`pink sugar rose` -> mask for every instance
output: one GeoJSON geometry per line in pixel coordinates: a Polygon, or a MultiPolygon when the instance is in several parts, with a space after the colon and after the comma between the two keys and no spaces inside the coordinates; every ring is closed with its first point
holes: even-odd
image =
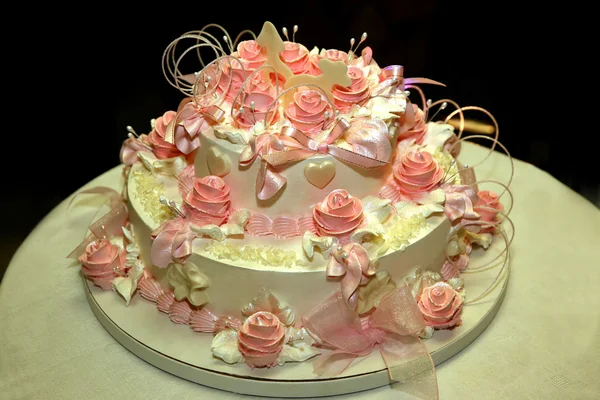
{"type": "Polygon", "coordinates": [[[232,54],[232,55],[237,57],[241,59],[246,69],[252,71],[262,66],[265,62],[267,58],[267,53],[266,48],[262,48],[255,40],[247,40],[239,43],[237,47],[237,52],[232,54]]]}
{"type": "Polygon", "coordinates": [[[318,54],[314,54],[310,56],[309,61],[309,70],[311,75],[316,76],[321,74],[322,72],[318,64],[320,60],[324,58],[333,61],[341,61],[346,63],[348,59],[348,53],[338,50],[332,49],[327,50],[323,50],[318,54]]]}
{"type": "MultiPolygon", "coordinates": [[[[496,222],[497,220],[498,211],[504,211],[504,207],[500,201],[499,197],[496,193],[487,190],[483,190],[478,192],[478,201],[473,209],[481,216],[481,221],[492,223],[496,222]]],[[[485,227],[479,232],[483,233],[490,232],[494,231],[494,227],[485,227]]]]}
{"type": "Polygon", "coordinates": [[[337,236],[346,237],[362,223],[363,219],[363,206],[361,200],[350,195],[346,190],[341,189],[337,189],[329,193],[325,199],[313,207],[313,217],[317,225],[317,229],[322,236],[337,236]]]}
{"type": "MultiPolygon", "coordinates": [[[[242,93],[236,102],[236,108],[243,108],[244,112],[235,114],[234,119],[234,125],[239,128],[248,130],[258,122],[264,121],[267,112],[277,97],[278,93],[274,83],[270,78],[258,73],[251,78],[244,89],[242,93]],[[252,109],[252,103],[254,103],[254,112],[252,109]],[[243,100],[243,105],[238,103],[243,100]]],[[[277,119],[279,115],[277,106],[272,106],[269,112],[269,123],[277,119]]]]}
{"type": "Polygon", "coordinates": [[[280,55],[280,59],[293,71],[294,75],[305,74],[309,74],[309,52],[307,48],[301,44],[293,42],[286,41],[285,43],[284,41],[285,49],[280,55]]]}
{"type": "Polygon", "coordinates": [[[100,287],[106,291],[111,289],[113,279],[121,275],[119,271],[123,268],[125,261],[125,255],[118,246],[114,245],[108,239],[101,239],[89,243],[84,252],[78,259],[82,264],[82,271],[85,277],[91,280],[95,285],[100,287]]]}
{"type": "Polygon", "coordinates": [[[154,128],[148,137],[154,151],[155,156],[159,159],[166,159],[176,157],[182,154],[175,144],[170,143],[165,140],[165,135],[169,124],[174,121],[176,115],[176,111],[167,111],[160,117],[156,119],[155,126],[154,128]]]}
{"type": "Polygon", "coordinates": [[[438,282],[431,286],[424,288],[422,293],[418,301],[418,306],[422,314],[427,325],[437,329],[447,329],[461,324],[460,318],[463,304],[462,298],[458,292],[453,289],[450,285],[444,282],[438,282]]]}
{"type": "Polygon", "coordinates": [[[354,104],[361,105],[365,104],[370,99],[370,88],[369,83],[364,75],[363,71],[357,67],[349,67],[347,74],[352,80],[350,87],[345,87],[338,85],[334,85],[332,91],[336,108],[345,114],[354,104]]]}
{"type": "Polygon", "coordinates": [[[238,335],[238,348],[244,357],[247,365],[251,367],[270,367],[276,365],[276,360],[284,345],[285,333],[285,327],[275,315],[269,312],[263,311],[255,313],[248,317],[239,330],[238,335]]]}
{"type": "Polygon", "coordinates": [[[423,138],[427,132],[428,127],[424,117],[425,117],[424,111],[419,108],[416,104],[411,104],[413,109],[414,120],[414,124],[406,131],[402,132],[398,135],[398,141],[408,140],[413,139],[415,144],[422,144],[423,138]]]}
{"type": "Polygon", "coordinates": [[[193,188],[184,198],[183,212],[191,219],[194,224],[201,225],[214,224],[219,226],[225,222],[229,215],[231,203],[230,200],[230,189],[223,179],[217,176],[206,176],[202,178],[195,178],[193,188]]]}
{"type": "Polygon", "coordinates": [[[425,151],[413,150],[404,155],[401,160],[394,165],[392,179],[388,181],[388,185],[395,189],[396,193],[393,197],[393,201],[401,200],[416,201],[424,197],[439,186],[443,175],[443,170],[437,163],[430,153],[425,151]]]}
{"type": "Polygon", "coordinates": [[[305,90],[294,93],[293,100],[285,111],[285,115],[290,121],[292,126],[300,130],[311,137],[321,132],[326,121],[326,114],[333,117],[333,110],[330,104],[323,94],[316,90],[305,90]]]}

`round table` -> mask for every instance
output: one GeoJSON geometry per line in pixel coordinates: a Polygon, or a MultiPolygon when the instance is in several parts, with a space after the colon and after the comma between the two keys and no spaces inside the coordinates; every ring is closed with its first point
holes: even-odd
{"type": "MultiPolygon", "coordinates": [[[[600,209],[546,173],[527,163],[514,159],[515,173],[511,187],[515,202],[511,217],[516,227],[516,233],[511,249],[511,276],[504,301],[496,317],[482,334],[464,350],[436,368],[441,399],[597,399],[600,391],[600,295],[597,288],[600,277],[600,209]]],[[[68,207],[70,196],[44,218],[23,243],[13,257],[0,287],[0,398],[5,399],[139,399],[238,399],[246,396],[213,389],[173,376],[145,362],[124,348],[104,329],[91,310],[82,287],[78,263],[65,257],[81,241],[92,218],[91,208],[68,207]]],[[[337,399],[399,399],[401,394],[388,386],[368,391],[333,397],[337,399]]],[[[507,158],[496,152],[482,168],[488,178],[507,178],[507,158]]],[[[116,166],[83,187],[102,185],[120,188],[121,166],[116,166]]],[[[468,156],[480,155],[481,149],[468,143],[463,151],[468,156]]],[[[90,198],[77,203],[98,201],[90,198]]]]}

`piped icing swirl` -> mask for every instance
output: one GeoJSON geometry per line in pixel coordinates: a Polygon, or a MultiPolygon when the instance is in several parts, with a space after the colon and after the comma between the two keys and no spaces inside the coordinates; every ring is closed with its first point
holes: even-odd
{"type": "Polygon", "coordinates": [[[303,45],[299,43],[286,41],[284,43],[285,47],[284,51],[280,53],[280,58],[292,71],[296,75],[309,73],[309,52],[307,48],[303,45]]]}
{"type": "Polygon", "coordinates": [[[294,93],[293,102],[289,105],[285,111],[285,115],[290,121],[292,126],[311,136],[314,136],[322,131],[326,118],[325,112],[331,117],[333,111],[331,105],[319,91],[315,90],[305,90],[294,93]]]}
{"type": "Polygon", "coordinates": [[[255,313],[248,317],[241,327],[238,334],[238,348],[244,357],[246,364],[252,367],[269,367],[275,365],[277,358],[283,347],[285,336],[285,327],[275,315],[269,312],[263,311],[255,313]]]}
{"type": "Polygon", "coordinates": [[[431,286],[424,288],[418,302],[418,306],[424,318],[427,325],[437,329],[446,329],[458,325],[461,321],[460,317],[462,309],[463,301],[459,293],[447,283],[443,282],[438,282],[431,286]]]}
{"type": "Polygon", "coordinates": [[[362,106],[370,99],[370,88],[368,80],[360,68],[350,66],[347,73],[352,80],[351,86],[345,87],[338,85],[334,85],[332,91],[334,99],[334,103],[337,109],[344,113],[348,112],[353,105],[357,105],[362,106]]]}
{"type": "MultiPolygon", "coordinates": [[[[393,167],[392,179],[388,179],[388,186],[392,186],[396,193],[393,194],[393,201],[401,200],[410,201],[418,201],[435,189],[440,185],[443,175],[443,170],[429,152],[416,149],[408,152],[393,167]]],[[[388,190],[382,190],[381,194],[388,198],[390,197],[388,190]]]]}
{"type": "Polygon", "coordinates": [[[231,203],[229,186],[219,176],[206,176],[202,178],[195,178],[193,188],[184,198],[184,208],[183,212],[191,218],[196,225],[202,225],[211,224],[220,225],[224,223],[229,215],[231,203]]]}
{"type": "Polygon", "coordinates": [[[363,217],[363,206],[361,200],[352,196],[345,189],[337,189],[328,194],[324,200],[313,207],[313,217],[316,223],[319,233],[323,236],[343,236],[347,235],[356,229],[362,223],[363,217]]]}
{"type": "Polygon", "coordinates": [[[120,250],[118,246],[112,244],[109,240],[103,239],[99,239],[88,244],[84,253],[78,258],[82,265],[82,271],[85,276],[92,281],[95,285],[100,287],[104,290],[111,290],[112,282],[119,275],[118,270],[123,267],[125,260],[124,253],[120,250]]]}

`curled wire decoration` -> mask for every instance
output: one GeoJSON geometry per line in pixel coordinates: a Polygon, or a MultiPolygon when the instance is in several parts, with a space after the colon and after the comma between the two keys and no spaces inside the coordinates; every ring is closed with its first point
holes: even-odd
{"type": "MultiPolygon", "coordinates": [[[[275,74],[275,98],[269,106],[268,110],[270,110],[271,104],[276,103],[279,96],[279,89],[280,91],[279,82],[279,76],[276,71],[272,66],[268,65],[263,65],[250,73],[245,79],[242,84],[233,101],[231,107],[230,114],[234,119],[240,112],[240,108],[243,108],[245,103],[245,97],[249,94],[245,92],[246,85],[251,82],[253,77],[257,75],[258,72],[263,73],[269,69],[275,74]]],[[[265,114],[265,120],[268,116],[268,114],[265,114]]],[[[270,79],[270,75],[268,78],[270,79]]]]}
{"type": "Polygon", "coordinates": [[[470,267],[468,266],[461,274],[475,273],[483,271],[483,269],[503,256],[501,267],[491,283],[480,295],[475,298],[465,302],[465,304],[471,304],[487,296],[496,286],[501,279],[505,270],[509,267],[508,258],[509,260],[509,249],[514,238],[514,225],[509,217],[505,216],[503,212],[497,212],[505,217],[501,221],[497,221],[493,223],[487,223],[480,221],[473,221],[464,225],[478,225],[484,227],[488,226],[498,228],[496,230],[502,238],[504,242],[504,248],[494,259],[483,265],[476,268],[470,267]],[[506,221],[509,222],[511,228],[510,237],[506,235],[506,232],[498,226],[506,221]]]}
{"type": "MultiPolygon", "coordinates": [[[[510,188],[510,181],[506,184],[499,181],[493,180],[481,180],[468,185],[471,186],[476,187],[482,184],[495,184],[503,187],[503,191],[498,195],[498,199],[502,198],[503,195],[506,194],[510,197],[510,204],[508,210],[504,210],[503,213],[508,217],[512,211],[514,203],[514,197],[510,188]]],[[[474,208],[482,208],[484,207],[476,206],[474,208]]]]}
{"type": "Polygon", "coordinates": [[[241,69],[244,80],[246,76],[246,72],[239,58],[229,55],[224,55],[214,60],[204,67],[196,76],[196,80],[193,86],[192,95],[196,104],[202,107],[208,107],[219,104],[223,101],[233,83],[233,74],[230,74],[226,85],[221,94],[218,93],[219,85],[223,71],[222,65],[224,61],[228,62],[231,70],[234,61],[238,63],[241,69]],[[210,72],[214,72],[213,76],[210,72]],[[211,81],[214,84],[211,86],[211,81]]]}
{"type": "Polygon", "coordinates": [[[502,143],[498,141],[497,134],[494,138],[482,135],[474,135],[466,136],[453,143],[448,151],[451,153],[454,148],[461,143],[473,139],[483,139],[488,140],[493,142],[493,146],[489,150],[485,157],[480,161],[474,165],[469,165],[466,169],[470,169],[475,170],[475,168],[481,165],[488,160],[494,151],[494,147],[497,146],[501,148],[505,153],[508,158],[510,165],[510,172],[509,177],[504,190],[499,196],[500,198],[510,186],[514,177],[514,161],[506,147],[502,143]]]}
{"type": "MultiPolygon", "coordinates": [[[[433,107],[444,104],[444,103],[453,105],[456,109],[454,115],[459,114],[459,131],[456,136],[460,139],[464,130],[465,122],[464,115],[461,107],[454,100],[448,99],[442,99],[434,102],[429,105],[425,111],[430,111],[433,107]]],[[[448,119],[445,120],[448,121],[448,119]]]]}
{"type": "Polygon", "coordinates": [[[233,53],[233,49],[237,48],[237,46],[240,42],[241,37],[245,34],[249,34],[252,36],[253,40],[256,40],[256,34],[252,31],[247,29],[242,31],[237,35],[237,36],[231,47],[231,49],[233,53]]]}
{"type": "MultiPolygon", "coordinates": [[[[482,183],[493,183],[503,187],[504,189],[504,193],[508,193],[510,200],[510,205],[508,210],[500,210],[484,205],[474,205],[474,211],[483,210],[493,212],[498,216],[496,221],[466,220],[462,221],[451,229],[446,238],[446,261],[456,267],[456,263],[448,253],[448,245],[462,228],[469,226],[479,226],[483,229],[493,228],[491,233],[502,229],[500,225],[503,221],[507,220],[511,227],[511,237],[509,242],[509,246],[514,236],[514,225],[512,221],[509,217],[513,207],[513,198],[512,193],[506,185],[498,181],[487,181],[487,180],[471,184],[470,187],[482,183]]],[[[477,271],[483,269],[497,260],[504,252],[503,250],[497,257],[483,265],[476,267],[467,267],[467,270],[472,271],[477,271]]]]}
{"type": "Polygon", "coordinates": [[[275,104],[279,105],[281,99],[287,94],[302,87],[311,87],[316,89],[322,93],[322,99],[328,102],[331,107],[333,111],[331,116],[324,120],[322,130],[326,130],[336,119],[339,114],[334,105],[327,95],[324,89],[319,86],[315,84],[299,84],[291,87],[283,91],[279,95],[267,109],[265,116],[264,125],[265,123],[265,129],[271,125],[267,120],[267,116],[268,116],[272,108],[275,104]]]}
{"type": "MultiPolygon", "coordinates": [[[[452,112],[446,117],[445,122],[447,123],[458,113],[463,113],[466,111],[479,111],[485,114],[490,118],[494,125],[495,131],[494,136],[497,143],[499,135],[499,126],[494,116],[487,110],[481,107],[475,106],[464,106],[452,112]]],[[[459,139],[461,138],[463,131],[461,130],[458,135],[459,139]]]]}
{"type": "MultiPolygon", "coordinates": [[[[198,32],[202,32],[205,35],[211,38],[216,42],[214,43],[220,44],[220,41],[213,35],[207,32],[208,29],[212,27],[216,28],[220,30],[224,33],[224,37],[229,50],[229,53],[232,53],[235,46],[232,42],[230,36],[228,32],[225,28],[218,24],[214,23],[211,23],[206,25],[198,32]]],[[[201,64],[204,66],[204,63],[201,64]]]]}
{"type": "Polygon", "coordinates": [[[419,95],[420,99],[421,99],[422,105],[421,109],[425,112],[427,111],[428,107],[426,98],[422,89],[418,86],[410,84],[405,86],[405,89],[408,90],[412,89],[416,90],[419,95]]]}
{"type": "Polygon", "coordinates": [[[164,51],[162,61],[162,68],[163,74],[169,84],[187,96],[192,95],[194,85],[190,80],[185,78],[187,75],[182,73],[179,69],[179,65],[184,56],[194,49],[198,50],[203,47],[212,49],[215,53],[215,57],[219,57],[226,54],[222,48],[212,43],[207,39],[200,35],[184,35],[171,42],[164,51]],[[193,39],[198,42],[194,45],[186,48],[178,58],[176,55],[177,46],[181,41],[186,39],[193,39]]]}

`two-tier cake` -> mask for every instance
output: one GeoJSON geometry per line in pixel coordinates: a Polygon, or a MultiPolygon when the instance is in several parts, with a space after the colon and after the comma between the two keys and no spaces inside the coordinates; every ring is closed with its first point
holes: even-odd
{"type": "Polygon", "coordinates": [[[169,45],[162,58],[166,80],[185,95],[178,107],[152,120],[150,133],[138,135],[131,127],[120,153],[126,182],[121,194],[102,187],[82,192],[100,194],[110,200],[111,211],[90,226],[91,233],[71,255],[80,259],[84,276],[103,290],[114,290],[127,306],[134,295],[156,304],[157,311],[165,314],[164,323],[186,324],[200,335],[213,335],[212,356],[226,363],[245,363],[250,368],[285,368],[285,362],[313,362],[315,375],[334,376],[378,346],[393,379],[404,380],[432,375],[433,366],[424,342],[439,330],[460,328],[466,291],[460,274],[468,267],[472,248],[486,248],[495,240],[506,240],[501,227],[508,213],[498,198],[507,191],[479,190],[474,170],[459,161],[463,119],[461,108],[435,123],[432,115],[452,102],[428,102],[419,86],[442,84],[426,78],[405,78],[403,66],[378,66],[369,47],[360,48],[367,34],[348,52],[305,47],[296,41],[283,40],[269,21],[253,40],[233,41],[226,32],[223,41],[204,30],[186,33],[169,45]],[[180,70],[185,60],[196,59],[197,69],[187,74],[180,70]],[[211,51],[213,60],[202,59],[211,51]],[[448,122],[454,118],[459,130],[448,122]]]}

